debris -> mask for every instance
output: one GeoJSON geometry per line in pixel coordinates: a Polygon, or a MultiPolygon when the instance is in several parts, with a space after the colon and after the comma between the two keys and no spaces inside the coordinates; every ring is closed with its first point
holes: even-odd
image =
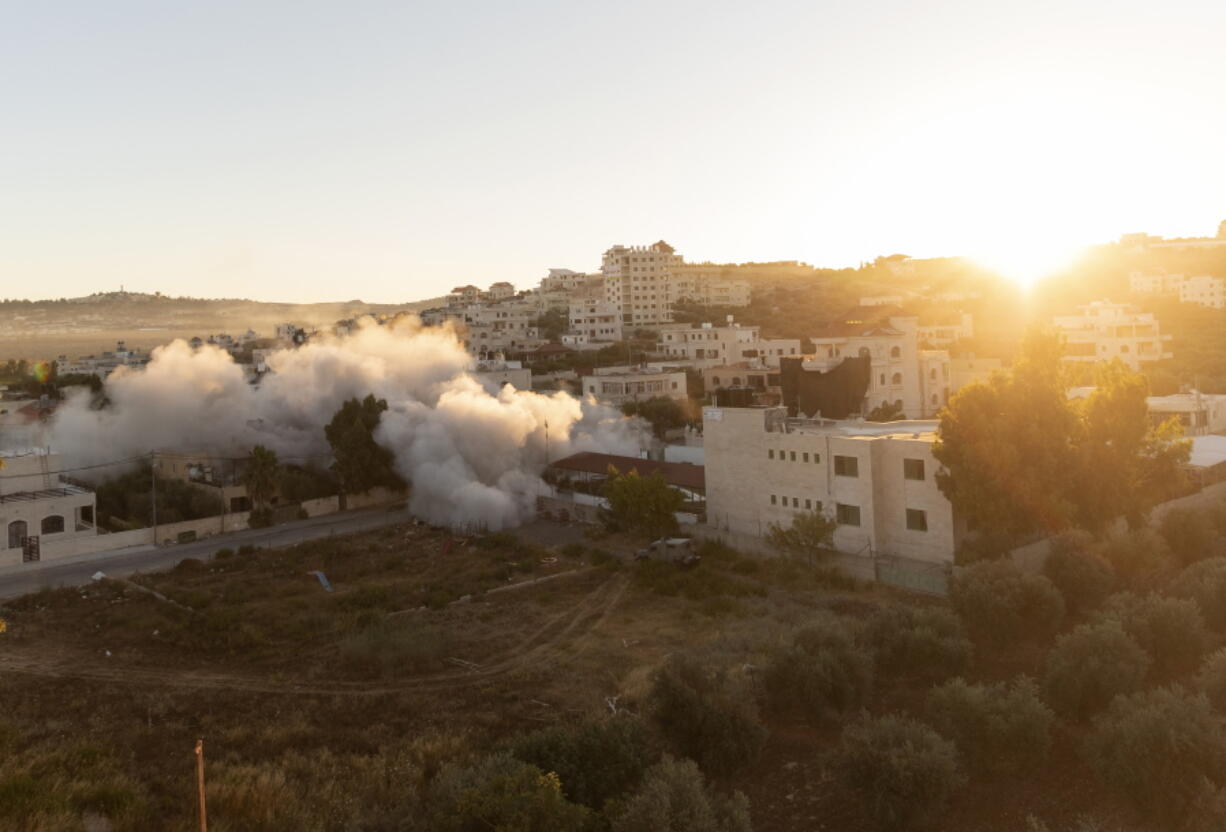
{"type": "Polygon", "coordinates": [[[471,602],[473,596],[470,594],[465,594],[456,600],[454,603],[464,603],[471,602]]]}
{"type": "Polygon", "coordinates": [[[544,565],[550,565],[554,564],[558,562],[558,558],[554,556],[548,556],[540,558],[540,563],[544,565]]]}
{"type": "Polygon", "coordinates": [[[101,581],[107,577],[104,572],[98,571],[91,576],[91,580],[96,581],[101,581]]]}
{"type": "Polygon", "coordinates": [[[550,708],[554,707],[550,704],[536,699],[530,699],[528,703],[539,705],[542,707],[550,708]]]}
{"type": "Polygon", "coordinates": [[[332,592],[333,588],[326,576],[322,571],[309,571],[307,574],[315,576],[325,591],[332,592]]]}
{"type": "Polygon", "coordinates": [[[610,697],[606,697],[605,701],[610,710],[611,714],[616,715],[618,712],[618,702],[620,698],[619,696],[614,696],[610,697]]]}
{"type": "Polygon", "coordinates": [[[7,622],[4,618],[0,618],[0,634],[3,634],[7,632],[7,622]]]}
{"type": "Polygon", "coordinates": [[[111,651],[107,650],[104,651],[107,658],[111,657],[112,655],[111,651]]]}

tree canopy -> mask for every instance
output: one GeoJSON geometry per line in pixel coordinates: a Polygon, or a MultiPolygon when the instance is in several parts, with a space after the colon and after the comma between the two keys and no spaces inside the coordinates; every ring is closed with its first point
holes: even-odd
{"type": "Polygon", "coordinates": [[[932,451],[943,467],[935,476],[940,489],[980,536],[1010,543],[1035,532],[1052,533],[1075,526],[1099,533],[1115,517],[1124,516],[1136,524],[1151,505],[1177,492],[1182,483],[1181,465],[1187,461],[1190,449],[1175,421],[1153,427],[1146,412],[1147,381],[1117,361],[1099,368],[1097,389],[1082,402],[1067,399],[1062,338],[1051,330],[1031,329],[1024,338],[1021,353],[1012,370],[959,390],[941,415],[938,441],[932,451]]]}
{"type": "Polygon", "coordinates": [[[680,492],[670,487],[658,473],[643,478],[634,470],[622,475],[610,465],[610,476],[605,486],[605,496],[609,503],[606,519],[610,525],[642,534],[653,540],[676,532],[678,525],[675,515],[685,500],[680,492]]]}
{"type": "Polygon", "coordinates": [[[767,537],[768,542],[773,546],[784,551],[793,556],[805,559],[811,566],[833,551],[833,536],[837,526],[836,521],[823,512],[820,500],[815,510],[795,513],[788,528],[772,522],[767,537]]]}
{"type": "Polygon", "coordinates": [[[345,401],[325,429],[325,435],[331,447],[335,460],[331,468],[337,475],[344,493],[361,493],[380,486],[400,490],[406,485],[393,468],[394,454],[375,440],[374,433],[380,421],[382,413],[388,409],[387,401],[368,394],[362,401],[354,398],[345,401]]]}

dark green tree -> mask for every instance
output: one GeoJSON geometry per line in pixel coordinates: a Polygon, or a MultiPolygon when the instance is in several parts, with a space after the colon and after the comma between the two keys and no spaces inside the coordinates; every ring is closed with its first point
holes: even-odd
{"type": "Polygon", "coordinates": [[[246,466],[243,471],[242,479],[254,507],[259,511],[267,508],[276,490],[280,471],[279,461],[276,452],[261,445],[255,445],[246,460],[246,466]]]}
{"type": "Polygon", "coordinates": [[[820,500],[815,510],[795,513],[788,528],[772,522],[767,535],[767,540],[773,546],[797,558],[802,558],[812,566],[833,552],[833,536],[837,526],[836,521],[823,512],[820,500]]]}
{"type": "Polygon", "coordinates": [[[641,534],[653,540],[676,532],[678,525],[675,515],[682,507],[684,499],[681,493],[669,486],[659,474],[643,477],[633,470],[626,474],[620,474],[610,465],[610,477],[605,486],[605,496],[609,503],[606,518],[607,525],[641,534]]]}
{"type": "Polygon", "coordinates": [[[343,493],[361,493],[380,486],[400,490],[405,489],[405,483],[393,468],[394,454],[375,440],[374,433],[379,424],[382,413],[388,409],[387,401],[368,394],[361,402],[356,397],[345,401],[324,430],[334,456],[333,471],[337,474],[343,493]]]}

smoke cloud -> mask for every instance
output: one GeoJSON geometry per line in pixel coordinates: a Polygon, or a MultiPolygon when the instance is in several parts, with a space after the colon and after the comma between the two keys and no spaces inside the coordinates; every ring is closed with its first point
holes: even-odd
{"type": "Polygon", "coordinates": [[[397,472],[411,484],[410,511],[432,523],[500,529],[518,524],[534,511],[535,496],[546,489],[540,478],[548,441],[550,459],[583,450],[636,455],[645,434],[641,422],[624,418],[619,411],[560,392],[548,395],[505,387],[491,394],[470,374],[475,364],[450,327],[423,327],[417,317],[408,316],[384,327],[367,320],[349,337],[327,337],[271,354],[267,360],[271,372],[254,388],[228,353],[208,345],[195,350],[181,340],[154,350],[150,363],[142,369],[119,368],[108,378],[105,388],[111,407],[93,411],[87,393],[75,393],[57,410],[51,430],[51,445],[72,465],[92,465],[166,448],[238,456],[260,443],[288,459],[328,454],[323,428],[346,399],[372,394],[389,402],[375,438],[395,454],[397,472]]]}

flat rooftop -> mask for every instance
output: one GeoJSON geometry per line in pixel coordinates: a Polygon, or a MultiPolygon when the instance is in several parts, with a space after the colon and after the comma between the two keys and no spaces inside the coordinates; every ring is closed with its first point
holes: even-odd
{"type": "Polygon", "coordinates": [[[890,422],[869,422],[852,420],[786,419],[788,432],[836,435],[848,437],[881,438],[885,437],[934,439],[939,425],[938,420],[902,420],[890,422]]]}

